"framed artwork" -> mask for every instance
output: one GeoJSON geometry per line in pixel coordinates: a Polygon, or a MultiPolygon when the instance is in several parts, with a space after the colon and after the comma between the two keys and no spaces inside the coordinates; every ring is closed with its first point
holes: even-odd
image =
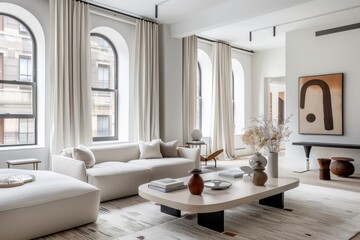
{"type": "Polygon", "coordinates": [[[343,73],[336,73],[338,74],[333,74],[299,77],[299,134],[330,135],[343,135],[343,73]]]}

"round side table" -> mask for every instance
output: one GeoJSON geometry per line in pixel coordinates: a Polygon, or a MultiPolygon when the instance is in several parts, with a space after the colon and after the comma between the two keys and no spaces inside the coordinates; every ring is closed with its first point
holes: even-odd
{"type": "Polygon", "coordinates": [[[350,162],[355,160],[351,158],[341,157],[332,157],[332,161],[333,160],[330,165],[330,171],[334,174],[341,177],[347,177],[353,174],[355,170],[354,165],[350,162]]]}

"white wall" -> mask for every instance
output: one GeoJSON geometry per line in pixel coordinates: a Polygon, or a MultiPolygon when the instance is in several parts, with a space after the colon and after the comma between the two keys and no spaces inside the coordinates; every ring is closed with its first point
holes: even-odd
{"type": "Polygon", "coordinates": [[[159,25],[159,45],[160,51],[159,53],[160,69],[160,137],[165,141],[169,141],[178,139],[181,146],[182,142],[182,40],[178,39],[172,38],[170,34],[170,29],[168,25],[159,25]]]}
{"type": "MultiPolygon", "coordinates": [[[[359,22],[360,18],[350,21],[330,24],[322,26],[305,29],[288,33],[286,37],[286,63],[287,83],[286,88],[287,114],[295,114],[290,125],[293,133],[291,137],[291,141],[306,141],[338,143],[360,144],[360,112],[357,104],[360,99],[359,95],[360,83],[360,29],[348,31],[317,37],[315,37],[315,32],[317,31],[359,22]],[[326,74],[332,73],[344,73],[344,89],[343,93],[344,99],[344,119],[344,136],[306,135],[302,135],[298,134],[298,77],[303,76],[326,74]]],[[[311,161],[312,167],[317,166],[316,157],[328,157],[335,156],[354,157],[356,162],[356,171],[360,173],[360,150],[352,150],[329,148],[320,148],[314,147],[311,152],[311,161]]],[[[290,158],[297,159],[302,162],[302,166],[305,167],[303,149],[299,146],[292,146],[289,142],[287,145],[287,154],[290,158]]]]}
{"type": "Polygon", "coordinates": [[[265,89],[267,85],[265,78],[281,77],[286,75],[285,66],[285,48],[276,48],[267,50],[255,52],[253,58],[252,67],[252,91],[253,95],[252,102],[252,107],[253,109],[252,116],[258,116],[264,114],[265,107],[268,103],[268,99],[264,97],[265,89]]]}

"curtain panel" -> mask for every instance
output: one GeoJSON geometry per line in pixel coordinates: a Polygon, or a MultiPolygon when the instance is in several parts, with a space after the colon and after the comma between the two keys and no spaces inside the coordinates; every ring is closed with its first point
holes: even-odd
{"type": "Polygon", "coordinates": [[[158,30],[158,25],[145,20],[136,20],[135,39],[135,115],[135,127],[134,136],[135,140],[150,141],[150,140],[159,138],[159,63],[158,30]]]}
{"type": "Polygon", "coordinates": [[[50,0],[51,30],[51,80],[51,150],[51,154],[60,153],[61,149],[82,144],[89,146],[92,144],[91,111],[91,92],[89,67],[90,65],[90,45],[89,22],[89,6],[87,4],[73,0],[50,0]]]}
{"type": "Polygon", "coordinates": [[[182,57],[182,66],[183,84],[182,82],[183,90],[182,98],[183,118],[183,144],[192,139],[191,138],[191,131],[196,128],[196,111],[197,83],[197,66],[198,62],[197,51],[198,53],[197,44],[197,36],[190,36],[182,39],[182,50],[183,48],[182,57]]]}
{"type": "Polygon", "coordinates": [[[212,152],[221,149],[225,149],[222,158],[226,157],[231,159],[235,157],[234,142],[234,125],[233,118],[232,89],[232,69],[231,48],[229,45],[221,43],[216,43],[215,46],[214,56],[213,93],[213,114],[212,121],[211,142],[212,152]]]}

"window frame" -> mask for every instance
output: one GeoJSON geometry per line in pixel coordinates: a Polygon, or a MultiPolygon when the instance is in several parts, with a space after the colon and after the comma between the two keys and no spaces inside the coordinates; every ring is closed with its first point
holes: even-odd
{"type": "MultiPolygon", "coordinates": [[[[32,82],[20,81],[20,73],[17,80],[0,80],[0,84],[26,85],[32,85],[32,94],[33,106],[32,104],[33,109],[32,114],[10,114],[8,113],[4,114],[0,114],[0,119],[12,119],[10,118],[19,119],[29,119],[34,118],[34,143],[22,144],[4,144],[0,145],[0,148],[7,147],[30,146],[38,144],[38,128],[37,121],[38,123],[37,108],[37,42],[35,36],[27,24],[17,17],[6,13],[0,12],[0,14],[2,17],[3,31],[4,29],[4,16],[12,18],[16,20],[25,27],[28,31],[30,38],[32,41],[32,56],[30,57],[32,60],[32,82]]],[[[4,72],[5,61],[5,57],[3,57],[3,76],[5,75],[4,72]]],[[[19,64],[20,64],[20,54],[19,56],[19,64]]],[[[21,55],[22,57],[26,55],[21,55]]],[[[19,69],[20,72],[20,65],[19,69]]]]}
{"type": "MultiPolygon", "coordinates": [[[[99,33],[90,33],[90,37],[93,36],[97,37],[102,38],[107,42],[113,51],[115,60],[114,63],[114,88],[99,88],[91,87],[91,95],[93,91],[97,91],[110,92],[114,93],[115,108],[114,125],[114,136],[102,137],[93,137],[93,141],[96,142],[107,141],[111,141],[118,140],[118,105],[119,107],[118,100],[118,57],[116,49],[114,45],[110,39],[104,35],[99,33]]],[[[95,65],[98,69],[99,64],[95,65]]],[[[107,65],[102,63],[101,63],[101,65],[107,65]]],[[[110,64],[109,66],[109,70],[110,70],[110,64]]],[[[109,74],[111,74],[110,71],[109,71],[109,74]]],[[[93,107],[93,102],[92,105],[93,107]]]]}

